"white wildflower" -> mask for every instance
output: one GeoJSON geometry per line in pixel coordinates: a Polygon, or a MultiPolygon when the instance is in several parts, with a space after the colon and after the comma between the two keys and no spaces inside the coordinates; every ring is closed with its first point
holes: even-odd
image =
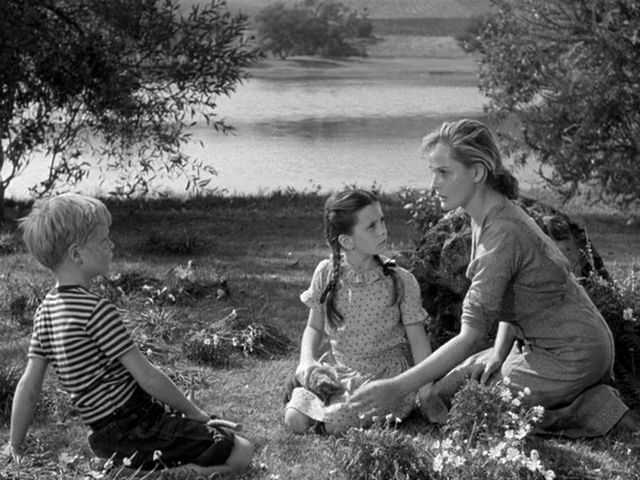
{"type": "Polygon", "coordinates": [[[534,421],[537,421],[541,419],[544,414],[544,407],[540,406],[541,405],[537,405],[533,407],[532,408],[532,417],[534,421]]]}
{"type": "Polygon", "coordinates": [[[553,470],[548,470],[544,472],[544,476],[545,480],[554,480],[556,476],[553,470]]]}
{"type": "Polygon", "coordinates": [[[530,471],[535,472],[542,469],[542,465],[539,459],[538,451],[534,449],[530,453],[529,458],[525,458],[525,465],[530,471]]]}
{"type": "Polygon", "coordinates": [[[627,308],[623,310],[623,319],[627,321],[633,321],[633,309],[631,308],[627,308]]]}
{"type": "Polygon", "coordinates": [[[444,461],[442,454],[439,453],[434,459],[433,462],[433,468],[436,473],[440,473],[442,471],[443,467],[443,459],[444,461]]]}
{"type": "Polygon", "coordinates": [[[520,427],[516,435],[516,438],[520,440],[527,436],[531,429],[530,425],[525,424],[521,426],[520,427]]]}
{"type": "Polygon", "coordinates": [[[503,389],[501,389],[499,393],[500,397],[503,401],[507,402],[511,401],[512,397],[512,394],[510,390],[505,388],[503,389]]]}
{"type": "Polygon", "coordinates": [[[156,462],[160,460],[162,456],[162,451],[160,450],[155,450],[153,454],[153,461],[157,461],[156,462]]]}
{"type": "Polygon", "coordinates": [[[498,444],[491,448],[490,449],[488,453],[489,457],[494,460],[498,458],[502,455],[502,452],[506,446],[506,442],[499,442],[498,444]]]}
{"type": "Polygon", "coordinates": [[[503,385],[507,386],[511,384],[511,381],[509,377],[504,377],[502,381],[503,385]]]}
{"type": "Polygon", "coordinates": [[[510,462],[515,462],[519,459],[520,455],[520,453],[517,449],[513,447],[509,447],[506,452],[506,460],[510,462]]]}
{"type": "Polygon", "coordinates": [[[522,393],[527,396],[531,394],[531,391],[529,387],[526,387],[524,388],[522,393]]]}

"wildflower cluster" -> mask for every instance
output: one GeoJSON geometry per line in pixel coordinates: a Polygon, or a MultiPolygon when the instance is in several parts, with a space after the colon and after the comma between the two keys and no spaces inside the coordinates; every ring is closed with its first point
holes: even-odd
{"type": "Polygon", "coordinates": [[[239,320],[237,310],[233,309],[226,318],[207,327],[191,333],[187,336],[188,340],[183,345],[183,350],[189,359],[214,366],[228,366],[230,356],[234,351],[240,353],[244,356],[255,355],[261,357],[273,357],[289,350],[292,345],[291,340],[280,332],[274,327],[267,324],[253,322],[249,323],[239,320]]]}
{"type": "Polygon", "coordinates": [[[491,386],[484,386],[472,380],[456,394],[448,420],[443,430],[446,437],[433,443],[429,448],[434,456],[432,468],[439,478],[460,479],[484,477],[490,476],[499,479],[529,479],[542,478],[549,480],[555,478],[554,471],[545,469],[535,449],[526,454],[524,439],[541,419],[545,409],[539,406],[525,407],[525,397],[531,393],[527,388],[514,395],[509,387],[510,382],[508,378],[502,382],[491,386]]]}

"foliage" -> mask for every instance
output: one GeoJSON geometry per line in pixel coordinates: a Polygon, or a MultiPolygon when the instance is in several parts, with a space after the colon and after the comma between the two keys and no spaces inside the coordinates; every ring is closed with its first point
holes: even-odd
{"type": "Polygon", "coordinates": [[[505,135],[510,151],[518,154],[521,162],[532,154],[544,166],[552,166],[551,172],[542,172],[550,183],[568,196],[577,193],[582,185],[591,186],[604,200],[617,202],[620,206],[630,206],[640,201],[640,146],[638,139],[640,119],[640,6],[636,0],[600,0],[587,2],[578,0],[492,0],[497,12],[480,29],[476,51],[480,59],[480,88],[490,99],[489,112],[498,119],[515,118],[521,127],[521,134],[515,131],[505,135]]]}
{"type": "Polygon", "coordinates": [[[443,432],[446,438],[433,444],[432,451],[435,455],[433,462],[433,468],[440,478],[451,480],[474,478],[517,479],[527,479],[542,478],[549,480],[555,478],[554,471],[545,469],[536,450],[526,453],[525,437],[531,432],[535,424],[541,420],[545,409],[539,406],[527,407],[525,397],[529,394],[527,390],[513,394],[509,387],[509,381],[506,377],[503,382],[487,386],[471,380],[456,393],[449,416],[443,432]]]}
{"type": "Polygon", "coordinates": [[[244,356],[254,355],[263,358],[272,358],[285,353],[291,349],[292,343],[290,339],[275,328],[265,323],[250,322],[239,317],[237,310],[233,309],[227,316],[197,331],[190,333],[183,345],[183,351],[186,357],[193,361],[219,367],[228,367],[231,355],[236,351],[244,356]]]}
{"type": "Polygon", "coordinates": [[[147,0],[139,2],[116,0],[97,2],[86,0],[37,1],[7,0],[0,3],[0,84],[2,91],[0,102],[0,167],[6,175],[0,179],[0,208],[3,204],[6,187],[32,162],[46,162],[46,177],[32,189],[40,195],[58,187],[66,188],[87,176],[90,168],[98,167],[102,179],[113,172],[116,186],[112,193],[124,196],[149,191],[151,181],[158,176],[187,176],[187,189],[205,188],[215,169],[181,153],[181,147],[191,138],[186,128],[202,117],[213,129],[225,132],[231,127],[214,115],[219,95],[229,95],[246,75],[244,69],[258,58],[258,51],[246,34],[247,18],[241,15],[232,16],[227,12],[225,0],[214,0],[194,8],[186,15],[179,14],[179,2],[172,0],[147,0]]]}
{"type": "Polygon", "coordinates": [[[640,290],[637,277],[633,271],[628,276],[620,281],[604,279],[597,275],[592,275],[585,279],[584,285],[587,292],[611,329],[615,343],[616,359],[614,367],[615,383],[626,403],[633,408],[640,406],[640,323],[638,316],[640,309],[640,290]]]}
{"type": "Polygon", "coordinates": [[[226,277],[227,276],[209,272],[206,279],[197,271],[192,260],[188,260],[185,266],[177,265],[170,268],[159,278],[154,277],[138,271],[134,269],[124,270],[96,280],[94,286],[99,293],[113,302],[120,303],[134,297],[142,297],[147,305],[159,307],[166,305],[181,305],[213,295],[219,300],[229,297],[230,293],[226,277]]]}
{"type": "Polygon", "coordinates": [[[339,2],[332,0],[304,0],[288,6],[280,2],[269,5],[259,12],[255,19],[258,25],[258,35],[263,49],[285,59],[292,54],[334,56],[366,56],[364,45],[356,43],[356,39],[368,38],[372,37],[372,25],[366,11],[359,14],[339,2]]]}
{"type": "Polygon", "coordinates": [[[411,435],[398,428],[399,423],[390,416],[376,423],[369,429],[353,428],[329,447],[332,459],[349,480],[386,480],[435,479],[460,480],[474,478],[493,478],[497,480],[542,479],[554,479],[555,473],[543,467],[538,450],[527,451],[525,439],[542,417],[543,407],[525,407],[527,391],[513,394],[509,388],[509,380],[491,386],[486,386],[474,381],[467,383],[454,397],[448,419],[442,431],[442,438],[434,438],[430,435],[411,435]]]}
{"type": "Polygon", "coordinates": [[[343,437],[336,440],[329,446],[329,452],[336,465],[348,480],[427,480],[434,477],[428,475],[428,466],[432,459],[426,446],[426,442],[418,436],[412,437],[397,428],[398,422],[390,415],[383,419],[378,419],[369,429],[359,428],[350,428],[343,437]]]}
{"type": "Polygon", "coordinates": [[[479,37],[481,31],[485,24],[490,18],[490,14],[486,14],[472,17],[461,31],[457,32],[453,35],[459,46],[466,52],[472,53],[480,50],[482,47],[479,37]]]}

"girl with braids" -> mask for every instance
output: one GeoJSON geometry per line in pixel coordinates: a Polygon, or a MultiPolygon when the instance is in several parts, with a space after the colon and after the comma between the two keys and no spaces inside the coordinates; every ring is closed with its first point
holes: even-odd
{"type": "MultiPolygon", "coordinates": [[[[387,232],[380,203],[371,192],[351,189],[331,195],[325,203],[324,214],[326,237],[331,250],[331,257],[320,262],[313,275],[310,288],[301,294],[301,299],[310,309],[307,325],[302,336],[300,358],[295,377],[302,386],[294,389],[285,408],[285,426],[295,433],[317,432],[338,433],[354,426],[366,426],[372,420],[347,404],[348,397],[357,387],[373,379],[394,376],[427,357],[431,351],[425,328],[426,312],[422,307],[418,283],[413,275],[381,257],[387,248],[387,232]],[[320,392],[316,384],[318,374],[329,389],[320,392]],[[321,357],[321,345],[327,337],[330,349],[321,357]]],[[[404,419],[414,407],[416,394],[409,392],[391,404],[381,413],[404,419]]]]}
{"type": "Polygon", "coordinates": [[[362,387],[351,399],[353,406],[368,412],[379,411],[424,384],[435,381],[431,396],[422,407],[435,411],[448,406],[455,391],[470,377],[491,383],[508,377],[513,390],[529,389],[531,394],[525,398],[530,404],[544,406],[545,414],[540,426],[543,431],[561,433],[570,437],[598,436],[607,433],[616,425],[634,430],[639,426],[637,420],[620,399],[616,390],[609,386],[614,360],[614,351],[612,334],[600,313],[570,271],[569,263],[555,244],[513,200],[518,194],[518,182],[503,166],[497,144],[489,129],[474,119],[442,124],[441,128],[425,137],[421,146],[433,172],[432,188],[445,212],[462,206],[471,218],[472,234],[471,258],[466,274],[471,282],[463,303],[460,332],[419,364],[395,377],[372,382],[362,387]],[[493,348],[475,354],[497,324],[498,332],[493,348]]]}

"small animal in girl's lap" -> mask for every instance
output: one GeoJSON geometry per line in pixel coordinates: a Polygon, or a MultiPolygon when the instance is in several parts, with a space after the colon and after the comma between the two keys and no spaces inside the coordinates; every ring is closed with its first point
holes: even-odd
{"type": "Polygon", "coordinates": [[[296,375],[292,375],[285,386],[284,403],[290,402],[292,392],[294,388],[303,387],[317,395],[326,405],[329,402],[332,396],[341,395],[347,390],[344,385],[338,378],[337,373],[334,368],[324,365],[313,365],[305,373],[303,382],[299,381],[296,375]]]}
{"type": "Polygon", "coordinates": [[[346,390],[345,386],[340,381],[337,376],[336,370],[328,366],[312,366],[309,370],[306,376],[305,386],[314,393],[327,404],[332,396],[343,394],[346,390]]]}

